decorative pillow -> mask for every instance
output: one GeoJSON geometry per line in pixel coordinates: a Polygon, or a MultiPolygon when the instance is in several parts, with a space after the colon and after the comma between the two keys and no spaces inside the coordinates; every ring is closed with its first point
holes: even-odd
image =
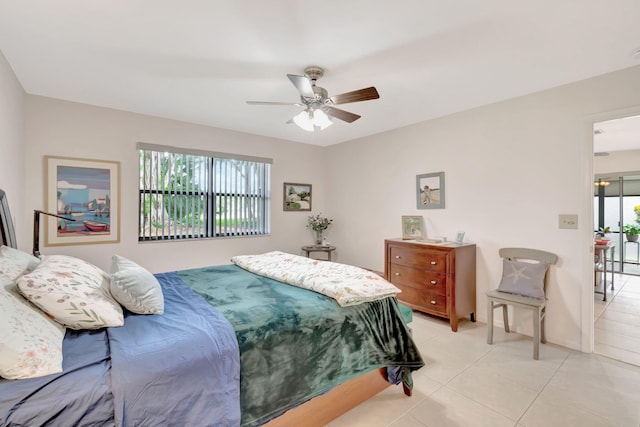
{"type": "Polygon", "coordinates": [[[15,280],[20,276],[33,270],[38,265],[40,261],[38,258],[20,250],[5,246],[0,246],[0,276],[4,277],[10,280],[15,280]]]}
{"type": "Polygon", "coordinates": [[[17,282],[19,290],[28,300],[48,314],[56,321],[70,328],[78,330],[122,326],[124,322],[122,309],[109,293],[110,276],[97,267],[83,260],[69,256],[59,255],[52,255],[45,258],[34,271],[19,278],[17,282]]]}
{"type": "Polygon", "coordinates": [[[499,291],[530,297],[541,299],[545,297],[544,290],[544,278],[550,264],[542,263],[531,263],[513,260],[503,259],[503,273],[501,282],[498,288],[499,291]]]}
{"type": "Polygon", "coordinates": [[[134,262],[115,254],[112,258],[110,291],[112,295],[120,304],[133,313],[142,314],[164,314],[164,300],[161,287],[156,278],[148,271],[134,262]]]}
{"type": "Polygon", "coordinates": [[[18,293],[15,282],[0,276],[0,341],[0,376],[7,379],[20,379],[37,377],[62,372],[62,344],[65,333],[65,328],[47,317],[44,313],[32,305],[18,293]]]}

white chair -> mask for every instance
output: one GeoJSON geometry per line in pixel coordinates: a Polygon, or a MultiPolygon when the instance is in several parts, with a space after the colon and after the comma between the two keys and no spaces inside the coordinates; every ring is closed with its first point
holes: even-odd
{"type": "Polygon", "coordinates": [[[508,305],[529,310],[533,312],[533,356],[534,360],[539,360],[539,342],[546,343],[544,326],[545,320],[546,298],[544,294],[548,275],[548,266],[557,263],[557,255],[549,252],[534,249],[520,248],[501,248],[499,252],[500,257],[509,262],[502,262],[516,273],[511,274],[503,270],[503,277],[500,288],[486,292],[488,304],[488,319],[487,344],[493,344],[493,317],[494,309],[502,307],[505,332],[510,333],[508,315],[508,305]],[[509,285],[505,285],[506,279],[509,275],[518,276],[525,279],[514,281],[509,279],[509,285]],[[516,264],[523,268],[515,268],[516,264]],[[526,261],[527,265],[519,264],[526,261]],[[531,269],[526,272],[522,269],[531,269]],[[508,289],[509,293],[502,290],[508,289]],[[531,297],[535,294],[539,297],[531,297]]]}

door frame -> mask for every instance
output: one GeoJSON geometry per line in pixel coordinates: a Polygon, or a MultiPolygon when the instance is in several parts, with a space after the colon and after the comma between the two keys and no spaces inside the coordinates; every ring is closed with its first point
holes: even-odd
{"type": "Polygon", "coordinates": [[[640,105],[632,107],[586,116],[583,129],[586,141],[582,151],[582,173],[583,177],[581,217],[586,218],[586,226],[582,227],[581,239],[582,247],[588,249],[581,252],[584,256],[582,279],[583,285],[581,304],[582,308],[581,319],[581,351],[587,353],[594,353],[594,329],[595,331],[593,284],[594,276],[593,259],[594,253],[593,230],[594,219],[593,194],[593,184],[595,176],[593,164],[594,150],[594,125],[600,122],[633,116],[640,115],[640,105]]]}

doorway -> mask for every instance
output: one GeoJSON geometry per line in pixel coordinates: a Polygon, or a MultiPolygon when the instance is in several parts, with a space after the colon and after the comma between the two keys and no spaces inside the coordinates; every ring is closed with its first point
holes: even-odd
{"type": "Polygon", "coordinates": [[[635,242],[625,236],[634,224],[640,225],[640,195],[640,115],[594,124],[594,191],[593,196],[594,232],[608,232],[604,235],[615,243],[615,251],[610,255],[614,271],[614,289],[610,291],[611,277],[607,281],[596,271],[594,283],[594,291],[599,290],[598,285],[609,287],[607,301],[603,301],[603,295],[594,292],[594,352],[618,360],[640,366],[640,239],[635,242]],[[615,134],[625,135],[627,145],[615,143],[614,138],[615,134]],[[604,143],[598,139],[609,132],[609,141],[604,143]],[[603,283],[597,284],[599,276],[603,283]],[[633,137],[633,144],[629,143],[633,137]]]}
{"type": "Polygon", "coordinates": [[[594,233],[604,233],[605,237],[615,242],[615,250],[612,254],[614,271],[618,273],[640,275],[640,240],[638,236],[640,232],[640,174],[633,172],[626,173],[622,172],[612,174],[596,175],[594,181],[594,233]]]}

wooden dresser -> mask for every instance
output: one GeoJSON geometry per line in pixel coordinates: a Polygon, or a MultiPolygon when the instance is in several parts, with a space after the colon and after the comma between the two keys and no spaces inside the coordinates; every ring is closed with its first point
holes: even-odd
{"type": "Polygon", "coordinates": [[[416,310],[449,319],[452,331],[457,332],[459,318],[468,318],[475,322],[476,298],[476,244],[446,245],[420,243],[415,241],[398,239],[386,239],[385,244],[385,278],[403,291],[397,297],[402,303],[416,310]]]}

